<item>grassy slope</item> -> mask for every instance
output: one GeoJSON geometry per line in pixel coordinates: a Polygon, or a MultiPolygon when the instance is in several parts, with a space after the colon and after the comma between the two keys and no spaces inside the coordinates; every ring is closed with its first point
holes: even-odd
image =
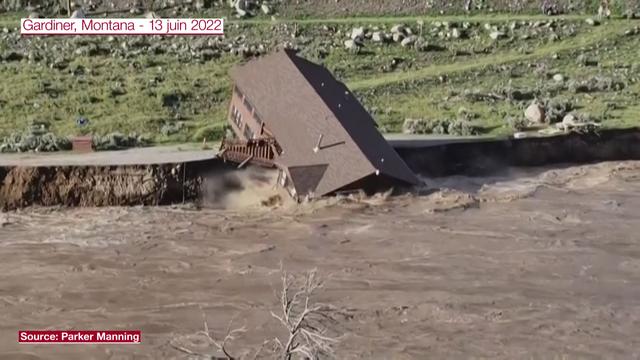
{"type": "MultiPolygon", "coordinates": [[[[435,21],[471,21],[498,22],[518,20],[536,21],[537,20],[549,20],[548,16],[537,14],[513,14],[499,13],[489,14],[457,15],[425,16],[427,15],[372,17],[367,16],[351,17],[313,18],[278,18],[260,17],[238,20],[229,16],[228,12],[205,13],[189,16],[194,18],[200,16],[221,16],[227,18],[227,23],[258,24],[289,23],[314,24],[346,24],[369,23],[387,23],[391,24],[416,22],[421,19],[426,22],[435,21]]],[[[0,14],[0,26],[19,26],[19,19],[28,15],[26,12],[17,12],[0,14]]],[[[585,19],[590,16],[587,15],[574,14],[576,15],[564,15],[561,17],[570,20],[576,20],[585,19]]],[[[125,17],[130,15],[124,13],[122,14],[117,14],[111,17],[125,17]]]]}
{"type": "Polygon", "coordinates": [[[75,129],[75,117],[82,115],[91,119],[91,131],[104,134],[115,131],[151,134],[158,141],[190,141],[196,133],[205,131],[214,123],[220,123],[225,114],[226,93],[230,88],[226,75],[234,58],[228,57],[216,63],[211,62],[192,66],[180,67],[176,60],[162,56],[151,56],[136,60],[141,63],[153,61],[154,66],[137,71],[130,61],[98,58],[78,58],[69,65],[70,70],[81,66],[93,73],[91,77],[74,77],[68,74],[60,74],[48,68],[37,65],[15,64],[0,70],[3,75],[11,78],[11,85],[0,88],[0,98],[13,100],[3,110],[0,119],[0,126],[5,132],[16,128],[21,129],[32,121],[44,121],[50,123],[54,132],[62,134],[74,133],[75,129]],[[184,101],[178,118],[163,105],[163,96],[175,94],[194,101],[184,101]],[[170,139],[162,137],[160,130],[164,124],[184,120],[185,128],[181,136],[170,139]],[[118,84],[127,91],[125,95],[111,96],[111,88],[118,84]],[[43,81],[50,82],[52,90],[42,91],[43,81]],[[158,79],[158,85],[152,87],[148,84],[158,79]]]}
{"type": "MultiPolygon", "coordinates": [[[[432,16],[399,16],[377,17],[351,17],[329,18],[306,18],[268,19],[262,18],[243,20],[231,20],[230,23],[261,24],[286,23],[313,24],[321,25],[340,24],[386,24],[409,23],[415,23],[419,21],[429,22],[438,21],[447,21],[492,22],[518,21],[523,20],[527,21],[548,20],[549,16],[539,15],[513,14],[484,14],[482,15],[454,15],[432,16]]],[[[583,15],[564,15],[563,18],[570,20],[583,20],[589,16],[583,15]]]]}
{"type": "Polygon", "coordinates": [[[549,45],[540,47],[527,54],[523,54],[513,51],[505,51],[498,54],[489,55],[482,58],[469,61],[462,61],[450,64],[443,64],[432,66],[428,66],[411,71],[387,74],[373,78],[352,81],[348,81],[349,87],[355,91],[393,84],[393,83],[416,80],[423,78],[468,71],[484,67],[517,62],[521,62],[526,60],[531,61],[557,53],[565,52],[593,45],[608,38],[619,34],[630,26],[628,22],[619,21],[612,23],[608,26],[595,27],[593,31],[584,33],[560,43],[553,43],[549,45]]]}
{"type": "MultiPolygon", "coordinates": [[[[477,114],[479,123],[489,134],[502,135],[513,132],[504,119],[508,116],[521,117],[527,102],[514,103],[508,102],[487,103],[467,101],[450,95],[472,89],[488,93],[498,88],[535,89],[542,88],[553,81],[534,73],[530,66],[538,62],[548,66],[550,73],[562,73],[567,79],[585,80],[595,76],[613,76],[619,79],[629,79],[616,70],[634,64],[640,42],[638,38],[625,37],[620,35],[634,23],[620,21],[582,33],[568,40],[539,47],[525,54],[514,51],[507,51],[477,59],[427,66],[403,72],[390,73],[367,79],[357,78],[350,79],[349,86],[361,93],[366,104],[383,110],[376,115],[377,120],[391,131],[399,131],[404,118],[429,118],[434,119],[455,118],[461,108],[477,114]],[[575,60],[579,52],[600,60],[601,67],[579,67],[575,60]],[[435,80],[440,74],[452,78],[448,83],[442,84],[435,80]],[[616,42],[609,48],[599,49],[602,43],[616,42]],[[505,73],[510,70],[520,74],[512,78],[505,73]],[[552,60],[550,55],[559,55],[558,60],[552,60]]],[[[560,92],[553,98],[572,101],[576,106],[576,111],[590,114],[602,119],[604,127],[628,127],[640,125],[640,108],[638,101],[640,86],[636,83],[619,92],[603,92],[591,94],[574,94],[567,91],[560,92]]],[[[629,72],[637,78],[640,74],[639,68],[635,67],[629,72]]]]}
{"type": "MultiPolygon", "coordinates": [[[[130,60],[105,57],[75,57],[66,71],[58,71],[37,64],[17,63],[0,64],[0,75],[10,86],[0,87],[0,134],[24,127],[31,120],[48,120],[55,132],[66,134],[75,131],[74,118],[80,114],[91,118],[92,132],[135,131],[149,134],[161,142],[185,141],[217,136],[225,115],[230,84],[226,73],[240,59],[227,54],[217,61],[183,64],[173,57],[149,55],[130,60]],[[163,95],[178,93],[184,99],[178,116],[162,105],[163,95]],[[159,135],[162,124],[184,122],[183,131],[169,137],[159,135]],[[90,76],[75,77],[69,73],[80,66],[87,69],[90,76]],[[127,91],[125,95],[111,96],[113,86],[121,86],[127,91]],[[43,83],[53,84],[47,91],[43,91],[43,83]]],[[[422,55],[395,45],[375,48],[367,54],[355,56],[341,49],[334,50],[323,62],[360,94],[367,106],[386,110],[373,115],[388,129],[396,132],[405,117],[452,117],[462,107],[475,112],[486,131],[493,134],[507,133],[511,130],[504,125],[504,115],[521,113],[522,104],[499,103],[495,104],[470,103],[462,100],[447,101],[449,92],[470,88],[488,89],[492,86],[505,84],[504,74],[496,72],[478,76],[477,72],[503,65],[523,67],[529,62],[544,61],[552,54],[567,54],[551,65],[571,77],[580,77],[586,72],[605,73],[619,63],[633,63],[638,52],[633,50],[637,42],[622,48],[606,66],[597,69],[578,68],[571,57],[576,50],[587,49],[614,38],[636,23],[616,19],[605,26],[581,28],[577,35],[555,42],[531,42],[529,51],[523,52],[508,44],[499,46],[487,55],[455,58],[448,52],[422,55]],[[377,68],[396,56],[411,59],[411,67],[381,74],[377,68]],[[459,78],[446,86],[429,80],[441,75],[459,78]]],[[[434,21],[467,21],[501,23],[516,20],[548,20],[548,17],[498,14],[485,16],[395,17],[278,20],[274,22],[266,19],[231,21],[227,27],[230,37],[242,34],[253,36],[266,33],[279,24],[299,23],[304,33],[328,24],[348,27],[360,24],[386,27],[398,23],[412,24],[421,19],[428,23],[434,21]]],[[[625,103],[608,122],[607,126],[627,126],[637,124],[640,110],[632,100],[639,90],[637,84],[625,90],[622,100],[609,93],[595,99],[580,97],[581,108],[598,113],[611,100],[625,103]]],[[[537,86],[536,77],[529,73],[518,79],[510,80],[521,86],[537,86]]],[[[0,26],[17,25],[18,14],[0,17],[0,26]]],[[[452,48],[464,49],[475,44],[471,40],[452,44],[452,48]]],[[[585,16],[568,16],[562,18],[582,24],[585,16]]],[[[607,55],[597,54],[606,61],[607,55]]]]}

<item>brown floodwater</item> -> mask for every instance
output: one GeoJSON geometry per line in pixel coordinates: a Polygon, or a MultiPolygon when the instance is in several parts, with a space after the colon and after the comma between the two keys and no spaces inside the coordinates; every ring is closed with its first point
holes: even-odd
{"type": "Polygon", "coordinates": [[[0,214],[0,359],[199,359],[176,349],[172,344],[201,353],[219,355],[195,334],[203,328],[203,313],[215,335],[223,335],[231,319],[248,330],[228,345],[231,353],[249,358],[264,340],[283,335],[282,327],[269,313],[279,309],[275,292],[279,287],[281,265],[293,274],[316,268],[327,283],[316,299],[339,308],[341,316],[330,331],[340,336],[335,348],[337,359],[498,358],[502,359],[605,358],[633,359],[640,355],[640,162],[611,162],[551,169],[512,169],[491,177],[451,177],[427,180],[428,186],[414,194],[353,199],[330,199],[299,205],[275,200],[267,183],[241,187],[215,208],[199,209],[189,207],[31,208],[0,214]],[[18,329],[142,329],[141,345],[17,345],[18,329]]]}

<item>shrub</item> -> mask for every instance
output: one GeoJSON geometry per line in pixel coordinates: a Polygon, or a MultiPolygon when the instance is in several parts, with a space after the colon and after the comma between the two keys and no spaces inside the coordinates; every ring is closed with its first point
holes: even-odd
{"type": "Polygon", "coordinates": [[[198,129],[193,136],[193,140],[199,142],[205,139],[208,141],[212,141],[221,140],[225,136],[228,126],[226,123],[214,123],[216,124],[209,125],[198,129]]]}

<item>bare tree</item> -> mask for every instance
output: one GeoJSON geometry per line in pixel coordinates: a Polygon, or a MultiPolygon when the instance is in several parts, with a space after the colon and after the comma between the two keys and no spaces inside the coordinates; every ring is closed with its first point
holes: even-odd
{"type": "Polygon", "coordinates": [[[334,351],[333,347],[339,340],[328,334],[329,329],[333,328],[336,322],[334,318],[335,310],[332,306],[317,303],[313,303],[311,299],[315,292],[323,287],[323,283],[319,278],[315,269],[308,272],[301,278],[297,278],[282,270],[282,289],[279,295],[281,306],[281,314],[271,313],[271,315],[285,327],[288,333],[287,339],[283,341],[276,339],[276,347],[283,360],[290,360],[294,358],[317,359],[324,357],[334,358],[334,351]]]}
{"type": "Polygon", "coordinates": [[[244,334],[247,330],[245,326],[238,328],[232,328],[234,319],[232,318],[227,327],[225,335],[221,340],[216,340],[214,334],[210,330],[206,316],[203,311],[203,329],[195,334],[197,336],[203,336],[207,341],[210,346],[214,346],[218,352],[222,353],[224,357],[215,356],[215,355],[201,353],[188,348],[175,342],[174,340],[170,341],[170,346],[177,350],[190,355],[205,357],[216,360],[234,360],[238,357],[231,355],[227,347],[230,342],[236,340],[239,335],[244,334]]]}
{"type": "Polygon", "coordinates": [[[215,347],[216,355],[206,351],[197,351],[187,346],[179,339],[173,339],[168,343],[172,348],[191,356],[196,356],[216,360],[233,360],[241,358],[247,358],[258,359],[267,345],[273,345],[272,349],[267,351],[270,358],[276,358],[284,360],[302,359],[315,360],[323,358],[334,358],[334,346],[339,340],[328,333],[335,330],[337,323],[335,316],[339,314],[333,306],[313,302],[312,298],[318,290],[324,286],[315,269],[300,276],[294,276],[281,270],[282,289],[277,293],[281,307],[281,313],[271,312],[271,316],[279,321],[286,329],[287,337],[282,340],[278,338],[266,340],[258,348],[253,350],[241,357],[234,355],[228,350],[228,345],[248,331],[245,326],[233,328],[233,318],[229,323],[223,338],[217,340],[209,326],[206,317],[203,311],[203,330],[182,339],[189,339],[194,336],[206,340],[205,346],[210,349],[215,347]]]}

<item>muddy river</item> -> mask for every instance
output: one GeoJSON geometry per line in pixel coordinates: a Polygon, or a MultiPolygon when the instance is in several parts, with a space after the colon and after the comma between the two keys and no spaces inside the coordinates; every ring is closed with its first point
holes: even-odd
{"type": "MultiPolygon", "coordinates": [[[[270,194],[264,189],[246,189],[228,198],[222,208],[196,209],[192,207],[33,208],[0,214],[0,359],[198,359],[203,354],[223,356],[198,337],[205,317],[214,336],[224,335],[230,321],[248,330],[227,344],[229,351],[240,358],[250,358],[265,340],[284,336],[283,328],[269,312],[279,310],[280,267],[295,275],[316,267],[326,284],[314,300],[335,306],[341,315],[331,330],[339,340],[334,349],[337,359],[489,358],[494,359],[639,358],[640,350],[640,162],[613,162],[551,169],[513,169],[489,178],[453,177],[428,180],[429,186],[417,194],[359,199],[333,199],[299,205],[262,200],[270,194]],[[141,345],[18,345],[18,329],[142,329],[141,345]]],[[[269,348],[257,357],[270,358],[269,348]]]]}

